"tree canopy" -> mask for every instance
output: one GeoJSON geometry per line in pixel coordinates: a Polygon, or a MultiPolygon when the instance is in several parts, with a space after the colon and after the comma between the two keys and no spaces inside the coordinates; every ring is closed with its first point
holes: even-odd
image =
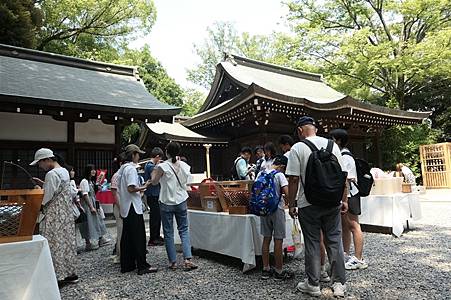
{"type": "Polygon", "coordinates": [[[207,28],[207,36],[202,43],[194,45],[194,50],[199,57],[201,62],[192,68],[188,70],[188,80],[207,89],[209,89],[213,81],[215,73],[215,67],[223,58],[225,53],[240,55],[250,58],[276,64],[306,69],[311,69],[311,66],[305,64],[304,61],[297,56],[297,44],[296,39],[286,34],[280,33],[274,33],[270,35],[252,35],[246,32],[242,33],[238,33],[233,24],[229,22],[216,22],[212,26],[207,28]]]}
{"type": "Polygon", "coordinates": [[[451,73],[451,2],[447,0],[353,0],[331,1],[294,0],[289,2],[289,21],[303,47],[299,49],[301,54],[322,66],[322,70],[328,78],[330,82],[346,93],[361,99],[371,99],[375,96],[388,106],[407,109],[407,99],[430,87],[437,80],[446,80],[451,73]]]}
{"type": "Polygon", "coordinates": [[[35,6],[35,1],[31,0],[5,0],[0,3],[0,43],[11,44],[9,45],[33,48],[36,46],[37,38],[37,33],[40,29],[42,24],[42,13],[40,9],[35,6]]]}

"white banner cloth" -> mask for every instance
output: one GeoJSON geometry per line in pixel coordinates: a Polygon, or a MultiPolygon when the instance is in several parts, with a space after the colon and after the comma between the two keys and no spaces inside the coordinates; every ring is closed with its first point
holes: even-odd
{"type": "MultiPolygon", "coordinates": [[[[188,214],[191,243],[193,248],[209,251],[233,257],[238,258],[244,263],[243,272],[244,272],[256,267],[256,261],[255,256],[262,254],[261,250],[263,237],[260,233],[260,217],[253,215],[232,215],[222,212],[217,213],[194,210],[188,210],[188,214]]],[[[286,209],[286,237],[283,242],[283,248],[293,245],[292,234],[293,219],[289,215],[286,209]]],[[[180,243],[179,237],[175,233],[176,243],[180,243]]],[[[271,249],[273,248],[271,243],[271,249]]]]}
{"type": "Polygon", "coordinates": [[[5,300],[57,300],[61,299],[53,266],[50,251],[47,240],[43,237],[39,235],[35,235],[31,241],[27,241],[10,243],[0,244],[0,299],[5,300]]]}
{"type": "Polygon", "coordinates": [[[403,233],[406,222],[411,220],[416,221],[422,218],[421,208],[418,191],[413,193],[398,193],[390,195],[369,195],[371,196],[361,198],[361,214],[359,217],[360,224],[374,225],[376,226],[391,227],[394,235],[398,237],[403,233]]]}

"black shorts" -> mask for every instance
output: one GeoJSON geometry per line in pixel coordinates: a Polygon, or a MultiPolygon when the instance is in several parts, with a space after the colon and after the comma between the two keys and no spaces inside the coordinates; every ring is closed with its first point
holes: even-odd
{"type": "Polygon", "coordinates": [[[348,197],[348,212],[354,215],[360,215],[361,213],[361,206],[360,195],[358,194],[353,196],[352,195],[349,199],[348,197]]]}

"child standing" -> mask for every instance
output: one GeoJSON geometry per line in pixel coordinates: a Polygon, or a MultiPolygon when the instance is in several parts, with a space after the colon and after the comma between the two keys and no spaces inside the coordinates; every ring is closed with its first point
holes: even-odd
{"type": "Polygon", "coordinates": [[[286,222],[284,206],[284,202],[282,194],[288,195],[288,182],[284,174],[285,168],[287,164],[287,158],[284,156],[276,156],[272,164],[272,168],[267,168],[263,172],[269,173],[273,171],[272,169],[276,170],[277,172],[274,176],[274,180],[275,194],[279,200],[278,209],[273,213],[269,215],[260,217],[261,227],[261,233],[264,237],[263,241],[262,250],[263,269],[261,277],[263,279],[269,279],[273,274],[274,280],[281,281],[293,278],[294,273],[287,271],[283,271],[283,255],[282,251],[283,243],[286,233],[286,222]],[[274,238],[275,269],[272,273],[269,262],[269,249],[272,238],[274,238]]]}

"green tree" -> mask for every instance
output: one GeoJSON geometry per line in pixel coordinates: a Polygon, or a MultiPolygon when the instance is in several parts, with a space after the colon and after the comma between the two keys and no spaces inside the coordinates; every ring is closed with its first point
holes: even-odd
{"type": "Polygon", "coordinates": [[[393,170],[396,164],[401,162],[409,166],[418,178],[421,174],[421,169],[419,153],[419,146],[425,144],[431,144],[435,142],[441,133],[439,130],[432,129],[428,126],[424,124],[411,126],[402,126],[398,125],[390,127],[383,132],[382,139],[385,142],[381,144],[382,154],[384,158],[384,169],[393,170]]]}
{"type": "Polygon", "coordinates": [[[159,61],[156,60],[151,54],[149,46],[145,45],[142,49],[137,50],[125,48],[125,52],[114,62],[117,63],[138,66],[139,74],[140,77],[143,81],[148,91],[159,100],[175,106],[182,107],[183,103],[184,92],[182,88],[176,83],[174,79],[169,76],[164,68],[159,61]]]}
{"type": "Polygon", "coordinates": [[[141,33],[148,33],[154,23],[156,16],[156,10],[152,0],[42,0],[40,3],[44,16],[45,24],[40,33],[40,37],[37,49],[42,50],[51,51],[71,44],[76,45],[78,40],[84,36],[92,36],[94,41],[100,44],[106,42],[111,45],[115,45],[116,41],[122,42],[120,36],[129,40],[141,33]]]}
{"type": "Polygon", "coordinates": [[[3,0],[0,4],[0,43],[9,44],[15,46],[30,48],[34,48],[36,45],[36,40],[37,34],[42,24],[42,13],[38,6],[36,6],[34,0],[3,0]]]}
{"type": "Polygon", "coordinates": [[[380,99],[388,105],[406,109],[407,99],[430,86],[438,78],[445,80],[451,76],[451,0],[352,0],[332,1],[294,0],[289,3],[290,14],[288,18],[303,46],[299,50],[302,54],[312,57],[314,61],[322,66],[322,72],[328,76],[329,81],[340,90],[355,97],[366,99],[380,99]]]}
{"type": "Polygon", "coordinates": [[[206,98],[205,94],[197,90],[193,89],[186,89],[184,92],[182,111],[181,113],[186,116],[192,116],[196,114],[197,113],[204,102],[206,98]]]}
{"type": "Polygon", "coordinates": [[[215,71],[215,67],[224,57],[224,53],[235,54],[249,58],[305,70],[312,70],[311,66],[305,63],[304,59],[297,50],[299,47],[297,39],[281,33],[274,33],[268,36],[262,35],[252,35],[246,32],[239,34],[233,24],[228,22],[216,22],[212,26],[207,28],[207,38],[200,44],[194,44],[195,53],[200,57],[200,63],[188,70],[188,80],[207,89],[209,89],[214,79],[215,71]]]}

